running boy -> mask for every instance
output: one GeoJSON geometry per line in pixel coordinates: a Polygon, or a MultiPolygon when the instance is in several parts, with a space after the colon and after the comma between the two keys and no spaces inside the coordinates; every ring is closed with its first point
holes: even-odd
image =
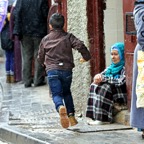
{"type": "Polygon", "coordinates": [[[72,34],[68,33],[63,30],[64,24],[64,16],[58,13],[54,13],[50,18],[49,22],[50,32],[48,35],[43,38],[40,44],[39,49],[38,56],[38,60],[42,65],[46,67],[47,77],[48,81],[52,94],[53,101],[55,105],[56,109],[59,113],[60,117],[60,121],[63,128],[68,128],[69,126],[73,126],[77,124],[78,123],[74,116],[75,112],[73,100],[71,93],[72,72],[72,70],[74,67],[74,62],[73,57],[72,48],[78,50],[78,52],[80,52],[82,56],[84,61],[87,61],[91,59],[90,53],[82,41],[81,41],[72,34]]]}

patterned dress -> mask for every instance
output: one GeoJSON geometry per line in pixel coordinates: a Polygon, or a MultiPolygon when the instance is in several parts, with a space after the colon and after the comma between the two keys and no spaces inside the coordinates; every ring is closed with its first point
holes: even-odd
{"type": "MultiPolygon", "coordinates": [[[[123,68],[120,72],[120,78],[114,79],[115,78],[111,78],[103,77],[103,81],[98,85],[92,83],[90,87],[90,92],[88,96],[88,100],[86,113],[86,117],[88,117],[94,120],[97,120],[105,122],[112,122],[113,120],[113,107],[114,103],[122,103],[120,104],[126,103],[126,86],[125,71],[125,67],[123,67],[123,68]]],[[[106,70],[101,74],[104,76],[106,70]]]]}
{"type": "Polygon", "coordinates": [[[136,83],[138,72],[137,58],[138,54],[137,56],[139,50],[144,51],[144,4],[138,4],[140,5],[136,5],[134,11],[135,24],[137,32],[137,45],[134,52],[134,56],[133,73],[133,77],[132,94],[132,100],[131,107],[130,120],[130,124],[132,127],[141,128],[139,129],[144,129],[144,108],[137,108],[136,104],[137,100],[136,89],[136,83]]]}

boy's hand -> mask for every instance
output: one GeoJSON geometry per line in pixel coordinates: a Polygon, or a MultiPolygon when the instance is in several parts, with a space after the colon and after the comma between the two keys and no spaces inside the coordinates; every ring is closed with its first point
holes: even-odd
{"type": "Polygon", "coordinates": [[[86,60],[82,58],[80,58],[80,63],[86,62],[86,60]]]}

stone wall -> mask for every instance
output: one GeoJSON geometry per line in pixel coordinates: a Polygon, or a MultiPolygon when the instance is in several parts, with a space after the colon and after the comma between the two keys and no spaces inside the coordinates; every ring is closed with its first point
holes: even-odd
{"type": "MultiPolygon", "coordinates": [[[[81,56],[78,52],[78,51],[73,50],[75,62],[75,67],[73,71],[73,75],[72,92],[73,96],[75,105],[76,112],[85,114],[86,105],[87,101],[87,96],[89,91],[89,87],[91,79],[90,72],[90,66],[89,62],[86,62],[81,64],[78,60],[82,57],[81,56]]],[[[67,5],[68,27],[68,32],[70,32],[72,33],[81,40],[84,41],[85,44],[88,48],[88,41],[87,28],[87,24],[86,5],[86,0],[76,0],[78,1],[73,0],[69,0],[67,1],[67,5]]]]}

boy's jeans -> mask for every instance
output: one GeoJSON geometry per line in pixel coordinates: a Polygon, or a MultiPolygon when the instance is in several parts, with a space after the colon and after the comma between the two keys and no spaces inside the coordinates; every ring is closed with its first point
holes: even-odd
{"type": "Polygon", "coordinates": [[[56,110],[58,111],[59,106],[64,105],[65,102],[66,109],[67,107],[67,111],[68,115],[70,113],[74,113],[74,108],[73,99],[71,93],[70,86],[71,88],[72,76],[72,71],[60,70],[51,70],[47,72],[47,76],[49,85],[52,93],[53,102],[55,103],[56,110]],[[63,102],[64,100],[64,103],[63,102]]]}

